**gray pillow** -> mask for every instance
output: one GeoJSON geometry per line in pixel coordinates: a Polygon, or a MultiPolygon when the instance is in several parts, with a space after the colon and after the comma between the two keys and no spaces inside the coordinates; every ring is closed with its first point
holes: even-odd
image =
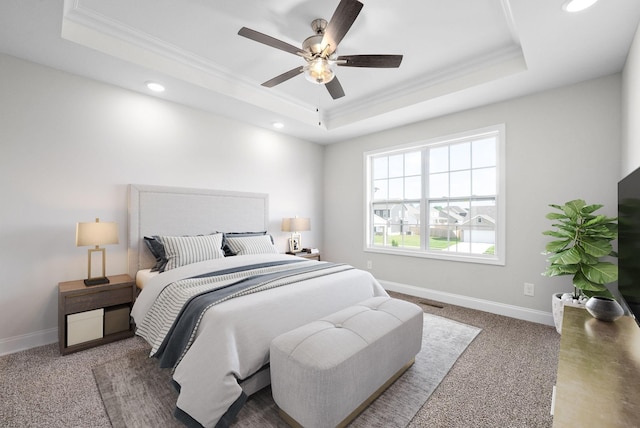
{"type": "MultiPolygon", "coordinates": [[[[225,232],[223,238],[222,244],[222,248],[226,257],[229,256],[233,256],[237,254],[230,248],[228,243],[227,238],[236,238],[247,237],[267,235],[267,231],[262,231],[260,232],[225,232]]],[[[269,235],[272,243],[274,243],[273,238],[269,235]]]]}

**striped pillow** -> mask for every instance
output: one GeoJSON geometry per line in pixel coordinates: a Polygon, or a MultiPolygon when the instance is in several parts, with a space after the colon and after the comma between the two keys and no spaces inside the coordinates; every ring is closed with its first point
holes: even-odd
{"type": "Polygon", "coordinates": [[[230,249],[237,255],[260,254],[279,254],[271,239],[271,235],[260,235],[262,236],[226,237],[225,239],[230,249]]]}
{"type": "Polygon", "coordinates": [[[224,254],[221,249],[222,245],[222,233],[215,233],[217,234],[193,236],[161,236],[159,237],[164,246],[167,260],[165,271],[189,264],[212,259],[223,258],[224,254]]]}
{"type": "MultiPolygon", "coordinates": [[[[231,249],[228,244],[227,239],[230,237],[240,237],[255,236],[266,235],[268,231],[262,231],[260,232],[225,232],[223,236],[222,247],[225,256],[234,256],[236,255],[231,249]]],[[[271,236],[271,241],[273,244],[273,239],[271,236]]]]}

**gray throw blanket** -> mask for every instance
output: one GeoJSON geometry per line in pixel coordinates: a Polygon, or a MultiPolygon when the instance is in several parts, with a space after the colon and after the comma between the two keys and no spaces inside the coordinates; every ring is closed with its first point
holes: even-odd
{"type": "Polygon", "coordinates": [[[310,266],[296,267],[282,271],[250,276],[219,288],[205,291],[193,297],[184,305],[154,356],[160,361],[160,367],[165,368],[169,367],[174,368],[180,361],[193,341],[199,324],[208,309],[226,300],[280,286],[300,282],[311,277],[321,276],[330,271],[334,273],[336,267],[342,266],[346,269],[352,269],[352,266],[330,263],[314,264],[310,266]]]}

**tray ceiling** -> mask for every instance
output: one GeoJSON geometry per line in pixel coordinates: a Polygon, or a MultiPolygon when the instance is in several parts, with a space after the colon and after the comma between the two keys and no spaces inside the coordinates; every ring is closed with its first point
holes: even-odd
{"type": "Polygon", "coordinates": [[[304,63],[304,59],[236,35],[243,25],[296,46],[313,33],[309,24],[316,18],[330,19],[339,1],[272,0],[227,2],[196,0],[57,0],[45,2],[34,0],[11,0],[0,4],[0,51],[146,94],[145,81],[161,81],[168,89],[158,96],[265,128],[277,121],[286,125],[280,131],[314,142],[330,143],[444,114],[621,71],[640,17],[640,2],[633,0],[601,1],[583,13],[569,14],[563,11],[559,0],[455,0],[364,1],[363,9],[339,47],[339,54],[401,54],[405,57],[399,69],[375,69],[339,67],[336,73],[347,95],[334,101],[323,87],[298,76],[270,89],[259,84],[304,63]]]}

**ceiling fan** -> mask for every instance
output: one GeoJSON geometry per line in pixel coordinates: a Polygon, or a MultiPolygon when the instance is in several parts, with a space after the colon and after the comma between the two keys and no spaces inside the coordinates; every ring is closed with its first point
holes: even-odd
{"type": "Polygon", "coordinates": [[[285,42],[243,26],[239,31],[239,35],[275,48],[300,56],[305,59],[306,64],[288,71],[265,82],[261,85],[270,88],[303,73],[309,81],[319,84],[324,84],[333,99],[342,98],[345,94],[335,74],[335,66],[379,68],[396,68],[400,66],[403,55],[337,55],[336,51],[339,44],[353,24],[363,6],[359,0],[341,0],[329,22],[323,19],[316,19],[312,21],[311,26],[315,34],[307,38],[302,44],[302,49],[285,42]]]}

